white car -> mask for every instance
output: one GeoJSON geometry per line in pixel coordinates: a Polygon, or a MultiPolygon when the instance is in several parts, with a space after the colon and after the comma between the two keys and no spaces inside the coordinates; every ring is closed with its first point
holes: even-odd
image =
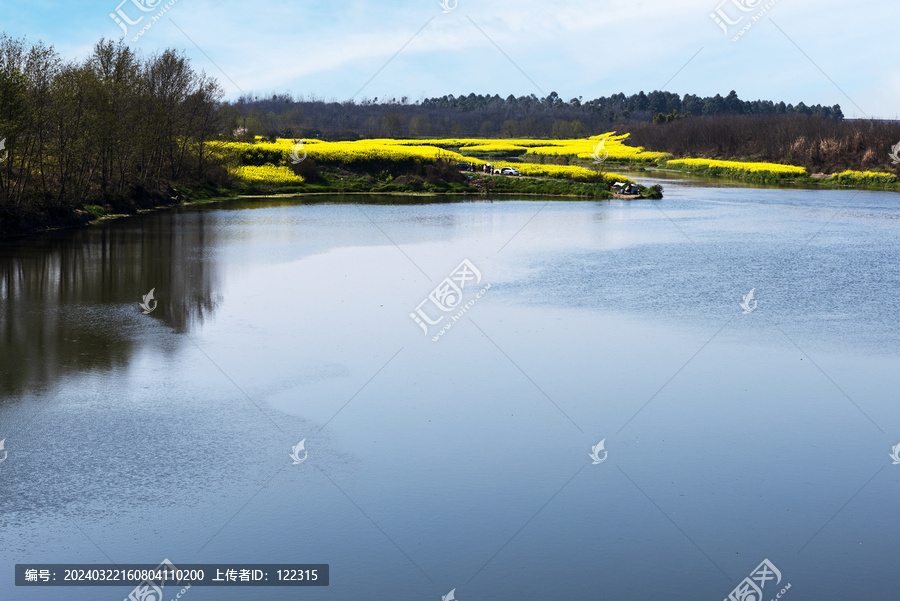
{"type": "Polygon", "coordinates": [[[497,171],[498,173],[503,175],[520,176],[520,172],[516,169],[508,167],[506,167],[497,171]]]}

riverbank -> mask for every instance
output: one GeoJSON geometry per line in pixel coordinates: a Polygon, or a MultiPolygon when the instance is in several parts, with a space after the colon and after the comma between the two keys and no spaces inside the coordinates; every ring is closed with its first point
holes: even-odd
{"type": "MultiPolygon", "coordinates": [[[[601,174],[590,179],[578,180],[562,177],[487,174],[462,170],[451,164],[428,165],[422,173],[410,170],[401,174],[364,172],[342,168],[330,168],[309,164],[296,169],[301,173],[296,181],[253,179],[246,179],[235,184],[235,191],[243,195],[342,193],[433,195],[451,194],[474,196],[533,195],[597,199],[608,199],[614,196],[613,181],[634,182],[624,175],[601,174]]],[[[643,188],[644,196],[648,198],[662,198],[662,190],[643,188]]]]}
{"type": "MultiPolygon", "coordinates": [[[[103,220],[127,217],[176,206],[197,205],[232,199],[338,195],[357,196],[381,196],[399,203],[403,197],[417,202],[424,198],[456,197],[460,198],[553,197],[561,200],[602,200],[617,197],[605,183],[573,181],[563,179],[464,173],[450,169],[449,181],[440,178],[431,180],[413,175],[403,175],[379,180],[370,174],[353,172],[341,169],[319,169],[314,181],[279,184],[264,182],[235,181],[230,188],[208,186],[192,189],[170,190],[170,195],[156,194],[142,194],[133,198],[113,200],[104,205],[89,205],[75,211],[22,215],[17,218],[0,220],[0,240],[22,237],[49,231],[86,226],[103,220]]],[[[662,187],[649,187],[639,186],[645,199],[662,199],[662,187]]],[[[624,176],[618,179],[632,181],[624,176]]]]}
{"type": "Polygon", "coordinates": [[[838,189],[855,189],[900,191],[900,177],[892,173],[848,170],[834,174],[816,173],[811,174],[803,167],[773,163],[716,160],[708,159],[673,159],[661,163],[662,167],[675,172],[689,174],[698,174],[708,177],[720,178],[787,187],[805,186],[838,189]]]}
{"type": "Polygon", "coordinates": [[[788,187],[804,186],[900,191],[900,177],[890,171],[867,171],[845,170],[830,174],[811,171],[804,166],[781,162],[764,162],[750,158],[715,159],[678,156],[626,144],[629,135],[609,132],[588,138],[574,139],[510,139],[496,140],[475,138],[425,139],[372,139],[342,142],[328,142],[317,140],[257,139],[246,142],[224,142],[217,150],[235,172],[254,176],[253,170],[259,170],[259,177],[281,178],[290,177],[292,171],[302,174],[303,161],[314,161],[325,166],[343,165],[350,169],[360,169],[382,176],[393,168],[399,167],[422,174],[422,161],[432,161],[475,165],[476,170],[514,168],[526,176],[613,184],[619,177],[617,170],[671,169],[687,174],[699,174],[710,177],[788,187]]]}
{"type": "MultiPolygon", "coordinates": [[[[836,174],[809,173],[804,167],[775,163],[679,157],[624,144],[628,135],[611,132],[588,138],[567,140],[507,139],[371,139],[342,142],[255,138],[245,141],[224,140],[208,143],[205,152],[208,165],[203,178],[195,177],[191,188],[166,186],[166,192],[149,193],[142,188],[102,202],[86,200],[82,204],[61,205],[54,209],[19,209],[0,214],[0,240],[52,229],[82,226],[106,217],[128,215],[163,207],[222,198],[286,195],[357,194],[421,197],[455,196],[488,198],[537,196],[601,200],[615,197],[614,183],[634,183],[624,172],[662,169],[686,175],[786,188],[798,187],[900,191],[900,178],[889,172],[844,171],[836,174]]],[[[642,198],[662,199],[662,187],[639,187],[642,198]]]]}
{"type": "Polygon", "coordinates": [[[85,205],[79,208],[67,207],[63,208],[27,210],[18,212],[6,211],[0,214],[0,240],[21,237],[48,231],[86,226],[99,220],[111,216],[119,217],[139,214],[145,212],[218,197],[222,195],[222,190],[211,185],[190,190],[170,188],[167,194],[139,191],[131,196],[110,198],[102,205],[85,205]]]}

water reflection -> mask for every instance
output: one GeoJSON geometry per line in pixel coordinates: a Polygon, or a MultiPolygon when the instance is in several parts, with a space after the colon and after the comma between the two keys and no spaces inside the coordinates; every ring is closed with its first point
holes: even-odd
{"type": "Polygon", "coordinates": [[[60,380],[66,374],[124,366],[140,344],[140,339],[129,334],[138,326],[141,318],[157,320],[178,333],[187,332],[216,312],[221,269],[214,256],[209,256],[202,250],[216,245],[217,233],[207,226],[208,217],[201,213],[182,215],[177,224],[173,222],[174,214],[168,213],[125,222],[112,222],[78,231],[55,232],[28,239],[0,243],[0,354],[3,358],[3,369],[0,373],[0,396],[19,394],[25,389],[60,380]],[[139,300],[153,288],[160,304],[147,317],[140,312],[139,300]]]}
{"type": "MultiPolygon", "coordinates": [[[[469,598],[508,598],[521,587],[521,569],[545,570],[530,598],[664,598],[675,586],[709,598],[733,588],[709,560],[739,579],[767,556],[809,590],[809,598],[836,596],[817,575],[844,570],[858,579],[841,583],[844,598],[882,598],[894,540],[882,523],[898,494],[882,469],[897,438],[879,436],[896,424],[898,281],[898,220],[848,217],[833,207],[886,216],[896,214],[896,195],[682,188],[660,202],[515,202],[370,206],[290,199],[246,201],[179,210],[0,247],[0,347],[5,391],[28,389],[0,412],[10,459],[0,467],[0,562],[6,570],[23,561],[252,562],[328,561],[343,574],[320,598],[357,599],[377,590],[400,590],[401,598],[437,598],[432,582],[466,583],[469,598]],[[431,344],[409,318],[410,310],[463,258],[471,259],[494,288],[440,344],[431,344]],[[603,466],[589,466],[588,453],[602,438],[611,452],[603,466]],[[161,304],[144,316],[137,303],[153,287],[161,304]],[[759,309],[743,316],[738,302],[754,287],[759,309]],[[293,466],[288,453],[305,439],[309,461],[293,466]]],[[[245,590],[196,589],[191,598],[246,599],[245,590]]],[[[66,598],[94,601],[96,592],[73,588],[66,598]]],[[[21,598],[8,579],[0,585],[2,598],[21,598]]],[[[289,599],[295,591],[269,589],[265,599],[289,599]]]]}

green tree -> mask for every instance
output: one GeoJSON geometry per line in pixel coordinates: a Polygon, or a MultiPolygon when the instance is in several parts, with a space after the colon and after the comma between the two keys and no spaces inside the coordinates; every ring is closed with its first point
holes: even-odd
{"type": "Polygon", "coordinates": [[[427,136],[430,132],[430,122],[427,115],[417,115],[410,120],[410,128],[412,136],[427,136]]]}
{"type": "Polygon", "coordinates": [[[402,126],[402,119],[399,113],[392,111],[386,114],[382,119],[382,129],[387,135],[387,136],[392,138],[398,135],[402,126]]]}

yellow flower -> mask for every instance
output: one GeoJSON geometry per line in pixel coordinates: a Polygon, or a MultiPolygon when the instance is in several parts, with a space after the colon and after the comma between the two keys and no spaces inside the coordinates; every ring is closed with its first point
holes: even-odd
{"type": "Polygon", "coordinates": [[[842,183],[862,182],[863,183],[894,183],[900,180],[895,174],[886,172],[874,172],[868,171],[864,172],[851,170],[848,170],[835,175],[835,179],[842,183]]]}
{"type": "Polygon", "coordinates": [[[748,173],[757,173],[766,172],[780,176],[801,175],[806,175],[806,168],[795,166],[761,162],[746,162],[700,159],[678,159],[668,161],[667,165],[671,167],[684,166],[735,174],[748,173]]]}
{"type": "Polygon", "coordinates": [[[261,166],[241,166],[232,171],[238,178],[250,183],[266,183],[276,185],[298,184],[304,181],[302,177],[293,173],[290,168],[283,166],[275,166],[271,164],[266,164],[261,166]]]}
{"type": "MultiPolygon", "coordinates": [[[[629,134],[616,135],[612,132],[589,138],[570,140],[562,140],[455,138],[423,140],[377,139],[337,142],[328,142],[317,140],[303,140],[303,148],[310,158],[319,162],[345,165],[418,161],[427,162],[442,160],[453,163],[466,162],[480,166],[489,162],[462,154],[457,150],[508,152],[513,155],[527,150],[526,156],[569,156],[591,159],[598,144],[602,142],[608,158],[647,161],[668,158],[669,154],[645,152],[642,148],[625,146],[622,142],[629,134]]],[[[235,142],[222,143],[217,149],[220,154],[230,154],[239,163],[252,157],[252,162],[266,160],[288,165],[295,142],[290,139],[279,139],[274,142],[266,142],[259,137],[255,143],[235,142]]],[[[514,167],[527,176],[564,178],[589,180],[597,177],[597,172],[577,166],[543,165],[529,162],[517,163],[489,161],[495,168],[514,167]]],[[[625,177],[604,174],[604,182],[632,181],[625,177]]],[[[275,181],[276,172],[265,170],[267,181],[275,181]]],[[[256,177],[256,172],[246,171],[245,178],[256,177]]]]}

